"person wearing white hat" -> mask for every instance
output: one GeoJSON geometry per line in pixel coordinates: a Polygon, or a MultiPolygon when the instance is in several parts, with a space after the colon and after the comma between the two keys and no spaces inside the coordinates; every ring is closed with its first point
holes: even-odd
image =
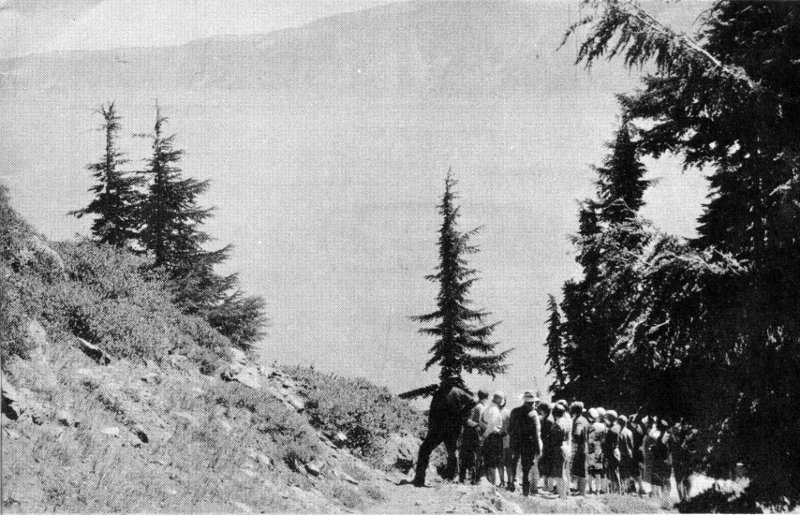
{"type": "Polygon", "coordinates": [[[509,431],[512,456],[509,466],[509,482],[508,489],[513,492],[516,473],[517,463],[521,461],[522,471],[522,492],[525,497],[531,493],[530,472],[533,471],[533,484],[532,493],[537,493],[539,478],[538,459],[542,451],[541,428],[540,420],[535,405],[537,400],[532,391],[526,391],[523,396],[523,404],[512,410],[509,431]]]}

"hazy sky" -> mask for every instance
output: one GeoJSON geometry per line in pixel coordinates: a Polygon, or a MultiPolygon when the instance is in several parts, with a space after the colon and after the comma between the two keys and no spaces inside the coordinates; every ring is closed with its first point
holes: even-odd
{"type": "Polygon", "coordinates": [[[160,46],[180,44],[195,39],[224,34],[243,34],[265,32],[302,25],[318,18],[389,3],[384,0],[0,0],[0,58],[42,51],[86,49],[90,50],[140,46],[160,46]]]}

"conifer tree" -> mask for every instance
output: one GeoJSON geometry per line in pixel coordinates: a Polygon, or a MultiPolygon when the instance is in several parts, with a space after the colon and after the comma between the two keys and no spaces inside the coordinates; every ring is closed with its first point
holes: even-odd
{"type": "Polygon", "coordinates": [[[96,241],[128,249],[137,236],[138,222],[136,214],[141,197],[137,188],[142,182],[140,177],[119,169],[128,162],[120,150],[117,143],[119,132],[121,128],[121,118],[117,113],[114,102],[107,102],[94,110],[104,118],[99,130],[105,135],[105,146],[103,155],[100,161],[87,165],[87,169],[93,172],[96,183],[89,190],[95,196],[86,208],[69,213],[79,218],[88,215],[96,215],[92,223],[91,231],[96,241]]]}
{"type": "Polygon", "coordinates": [[[230,245],[209,252],[202,247],[212,238],[200,227],[212,214],[212,209],[198,206],[198,197],[207,191],[210,182],[184,177],[178,164],[184,152],[174,147],[174,135],[164,135],[164,125],[167,121],[157,105],[154,132],[145,136],[152,140],[153,153],[142,173],[149,179],[147,191],[140,209],[142,229],[139,236],[142,247],[153,256],[155,267],[163,269],[171,280],[175,302],[184,312],[201,316],[222,334],[230,338],[233,344],[247,350],[263,335],[263,328],[267,321],[263,311],[265,303],[261,297],[245,296],[238,288],[238,274],[223,276],[216,273],[214,267],[227,259],[231,250],[230,245]]]}
{"type": "Polygon", "coordinates": [[[632,219],[644,204],[643,196],[650,182],[642,178],[647,170],[638,158],[638,152],[636,143],[631,138],[629,122],[624,119],[615,136],[615,140],[609,145],[610,152],[603,166],[594,168],[599,176],[598,184],[599,216],[602,221],[609,224],[620,224],[632,219]]]}
{"type": "Polygon", "coordinates": [[[421,333],[431,335],[437,338],[430,350],[431,356],[425,366],[425,371],[435,365],[440,366],[440,380],[463,372],[485,374],[493,377],[506,371],[508,366],[505,362],[510,350],[495,352],[498,343],[488,340],[499,322],[488,324],[484,322],[489,313],[469,307],[471,302],[468,298],[469,290],[477,279],[477,270],[469,268],[465,256],[478,252],[478,247],[470,244],[470,239],[479,229],[461,233],[458,229],[459,207],[454,204],[457,199],[454,189],[456,182],[449,169],[445,183],[445,191],[439,209],[443,219],[438,242],[440,262],[436,273],[426,276],[427,280],[438,283],[437,311],[411,318],[422,323],[440,321],[434,326],[420,329],[421,333]]]}
{"type": "Polygon", "coordinates": [[[546,341],[547,354],[545,364],[549,366],[548,372],[554,373],[556,380],[554,384],[550,388],[552,392],[558,391],[564,387],[565,380],[562,365],[563,342],[561,331],[561,316],[558,304],[554,296],[551,293],[548,297],[548,312],[550,313],[548,319],[548,333],[546,341]]]}
{"type": "Polygon", "coordinates": [[[230,245],[214,251],[205,251],[202,246],[211,239],[201,228],[202,223],[211,216],[212,209],[198,206],[198,197],[207,191],[210,182],[183,177],[182,170],[177,166],[184,152],[174,147],[175,134],[164,136],[164,124],[168,121],[157,105],[154,132],[146,137],[152,140],[153,152],[143,173],[148,179],[147,193],[141,205],[141,221],[143,226],[139,238],[144,249],[152,255],[155,267],[163,268],[176,284],[176,302],[188,313],[201,313],[224,300],[226,291],[236,284],[236,275],[221,277],[214,274],[213,267],[226,259],[230,251],[230,245]]]}

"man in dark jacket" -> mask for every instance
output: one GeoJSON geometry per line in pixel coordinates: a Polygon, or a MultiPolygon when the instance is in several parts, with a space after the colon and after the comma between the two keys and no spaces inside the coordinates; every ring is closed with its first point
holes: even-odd
{"type": "Polygon", "coordinates": [[[428,431],[426,436],[420,447],[413,484],[418,487],[424,487],[426,472],[432,451],[439,445],[444,443],[448,456],[444,479],[453,480],[457,469],[456,449],[461,430],[471,410],[476,404],[475,399],[465,390],[461,381],[460,375],[454,374],[445,379],[433,395],[429,412],[428,431]]]}
{"type": "Polygon", "coordinates": [[[530,492],[530,485],[529,474],[532,468],[534,473],[533,493],[537,493],[539,475],[536,460],[541,454],[542,449],[540,419],[535,408],[536,397],[531,391],[525,391],[523,398],[523,405],[511,410],[509,430],[511,454],[510,473],[508,484],[508,490],[514,491],[517,462],[521,460],[522,472],[522,492],[526,497],[530,492]]]}

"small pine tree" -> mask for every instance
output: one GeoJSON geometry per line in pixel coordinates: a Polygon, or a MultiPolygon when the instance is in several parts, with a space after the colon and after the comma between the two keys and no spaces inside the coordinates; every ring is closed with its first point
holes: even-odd
{"type": "Polygon", "coordinates": [[[548,297],[548,333],[546,341],[547,354],[545,364],[549,366],[548,372],[554,373],[556,379],[550,390],[554,392],[563,388],[565,383],[564,371],[562,365],[563,344],[561,324],[561,316],[558,304],[554,296],[551,293],[548,297]]]}
{"type": "Polygon", "coordinates": [[[488,341],[498,323],[485,324],[484,320],[490,313],[470,308],[468,297],[469,289],[477,279],[476,270],[468,267],[465,255],[477,253],[478,248],[468,242],[478,229],[463,233],[458,230],[459,207],[454,204],[457,196],[453,189],[457,183],[448,170],[442,202],[438,207],[443,219],[438,243],[440,262],[436,273],[426,276],[428,280],[439,283],[440,287],[437,299],[437,310],[428,314],[412,317],[415,321],[426,323],[439,320],[437,325],[420,329],[420,333],[434,335],[437,339],[430,351],[432,355],[425,365],[425,371],[435,364],[440,366],[440,380],[464,372],[486,374],[493,377],[506,371],[508,365],[505,361],[511,349],[495,354],[497,343],[488,341]]]}
{"type": "Polygon", "coordinates": [[[120,117],[117,113],[114,102],[107,102],[94,111],[104,118],[99,130],[105,134],[105,148],[103,156],[100,161],[87,165],[87,169],[93,172],[96,184],[89,189],[95,196],[86,208],[70,212],[70,214],[80,218],[86,215],[96,215],[90,230],[96,241],[127,249],[137,236],[138,222],[136,211],[141,200],[141,194],[136,188],[142,184],[142,178],[119,169],[129,161],[124,156],[117,144],[118,135],[121,128],[120,117]]]}
{"type": "Polygon", "coordinates": [[[616,133],[614,142],[608,145],[610,152],[603,166],[594,168],[600,177],[598,181],[599,215],[601,220],[609,224],[620,224],[632,219],[644,204],[643,196],[651,181],[643,179],[646,169],[638,158],[637,144],[631,138],[628,120],[624,120],[616,133]]]}

